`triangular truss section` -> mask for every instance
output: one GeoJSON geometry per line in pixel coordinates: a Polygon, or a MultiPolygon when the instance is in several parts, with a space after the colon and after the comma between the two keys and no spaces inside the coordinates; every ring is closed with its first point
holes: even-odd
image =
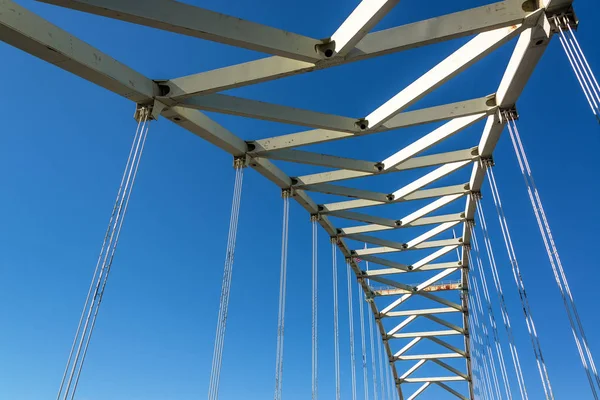
{"type": "Polygon", "coordinates": [[[505,123],[502,112],[512,109],[552,36],[548,16],[570,6],[570,1],[560,0],[531,1],[508,0],[371,33],[372,29],[399,1],[364,0],[328,39],[320,40],[243,20],[171,0],[47,0],[43,2],[166,31],[266,53],[266,58],[170,80],[153,80],[133,70],[10,0],[0,0],[0,39],[139,104],[154,106],[160,115],[236,157],[283,189],[291,191],[294,199],[304,207],[336,242],[357,276],[377,322],[392,370],[400,399],[414,399],[434,384],[460,399],[473,399],[467,304],[470,233],[466,223],[474,219],[475,206],[472,195],[479,192],[486,173],[479,160],[490,159],[505,123]],[[218,92],[310,72],[467,36],[473,38],[366,116],[340,116],[232,96],[218,92]],[[415,103],[498,48],[516,38],[516,46],[496,92],[453,103],[414,109],[415,103]],[[338,141],[421,125],[444,123],[404,148],[392,149],[381,160],[364,160],[348,155],[323,154],[306,150],[306,146],[328,143],[332,150],[338,141]],[[300,132],[246,142],[202,113],[207,111],[301,126],[300,132]],[[416,176],[410,183],[388,187],[383,192],[359,187],[369,178],[409,171],[416,176]],[[436,151],[437,145],[480,123],[484,126],[479,140],[454,151],[436,151]],[[282,161],[324,169],[320,172],[290,176],[273,163],[282,161]],[[433,354],[414,354],[409,351],[422,340],[438,346],[441,352],[433,354]],[[417,370],[433,363],[447,374],[441,376],[416,377],[417,370]],[[436,326],[425,330],[408,330],[422,321],[436,326]],[[311,194],[333,197],[331,202],[316,203],[311,194]],[[410,307],[416,299],[429,302],[427,307],[410,307]],[[421,384],[415,392],[404,393],[408,384],[421,384]],[[449,364],[452,359],[463,359],[462,369],[449,364]],[[452,382],[465,382],[461,391],[448,384],[452,382]],[[395,211],[382,217],[381,205],[395,211]],[[450,338],[461,338],[459,345],[449,343],[450,338]],[[343,226],[334,226],[333,220],[344,222],[343,226]],[[461,232],[457,238],[450,233],[455,230],[461,232]],[[408,342],[397,349],[396,343],[408,342]]]}

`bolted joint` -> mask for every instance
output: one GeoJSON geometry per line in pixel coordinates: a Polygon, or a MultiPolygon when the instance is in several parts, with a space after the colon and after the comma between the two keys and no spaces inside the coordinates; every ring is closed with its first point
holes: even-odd
{"type": "Polygon", "coordinates": [[[286,189],[282,189],[281,194],[282,198],[286,199],[294,196],[294,192],[292,188],[284,188],[286,189]]]}
{"type": "Polygon", "coordinates": [[[473,218],[471,219],[466,219],[465,222],[466,223],[468,228],[471,229],[473,229],[476,225],[475,219],[473,218]]]}
{"type": "Polygon", "coordinates": [[[332,244],[338,244],[339,242],[339,237],[337,236],[330,236],[330,240],[332,244]]]}
{"type": "Polygon", "coordinates": [[[471,251],[471,244],[464,244],[463,246],[464,248],[467,252],[471,251]]]}
{"type": "Polygon", "coordinates": [[[237,170],[238,169],[240,169],[244,168],[248,166],[248,160],[246,156],[245,155],[243,156],[234,156],[233,159],[233,168],[237,170]]]}
{"type": "MultiPolygon", "coordinates": [[[[142,123],[147,121],[158,120],[160,114],[168,107],[162,103],[155,99],[152,103],[144,104],[136,104],[136,109],[134,113],[134,118],[138,123],[142,123]]],[[[180,117],[179,119],[175,119],[175,121],[181,121],[180,117]]]]}
{"type": "Polygon", "coordinates": [[[481,191],[472,191],[471,194],[470,194],[473,200],[477,201],[482,199],[482,195],[481,191]]]}
{"type": "Polygon", "coordinates": [[[568,6],[568,8],[560,10],[553,10],[551,15],[547,15],[547,18],[550,24],[552,34],[553,33],[559,33],[562,31],[577,30],[579,24],[579,20],[576,15],[572,6],[568,6]]]}
{"type": "Polygon", "coordinates": [[[315,46],[315,50],[321,55],[325,58],[328,59],[333,57],[335,53],[335,41],[329,40],[331,39],[326,39],[322,43],[315,46]]]}
{"type": "Polygon", "coordinates": [[[320,214],[319,213],[315,213],[310,215],[310,221],[313,222],[317,222],[322,220],[322,218],[320,214]]]}
{"type": "Polygon", "coordinates": [[[500,109],[498,110],[499,116],[501,123],[507,123],[510,121],[515,121],[519,119],[519,115],[515,106],[512,106],[512,107],[500,109]]]}
{"type": "Polygon", "coordinates": [[[486,169],[495,166],[495,164],[492,156],[490,156],[488,157],[482,158],[480,159],[481,165],[485,167],[486,169]]]}
{"type": "Polygon", "coordinates": [[[369,128],[369,121],[365,119],[360,119],[358,120],[357,120],[355,124],[356,124],[357,128],[363,131],[369,128]]]}

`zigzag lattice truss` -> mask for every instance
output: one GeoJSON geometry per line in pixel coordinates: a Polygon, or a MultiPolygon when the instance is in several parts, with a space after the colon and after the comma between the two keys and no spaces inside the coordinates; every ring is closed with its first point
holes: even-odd
{"type": "Polygon", "coordinates": [[[43,0],[44,2],[124,21],[270,54],[267,58],[166,81],[157,81],[147,78],[10,0],[0,0],[0,39],[31,54],[139,104],[153,106],[153,116],[159,114],[246,163],[282,189],[292,189],[293,198],[314,217],[329,235],[336,238],[339,248],[355,272],[374,313],[392,369],[400,399],[414,399],[434,384],[461,399],[474,398],[470,357],[467,292],[469,230],[464,222],[474,219],[475,204],[470,194],[478,192],[486,175],[478,160],[490,158],[505,124],[502,112],[512,109],[554,32],[547,18],[571,11],[570,0],[523,1],[509,0],[372,33],[372,29],[399,0],[364,0],[328,40],[318,40],[168,0],[43,0]],[[470,35],[472,39],[364,118],[349,118],[225,95],[218,92],[375,57],[470,35]],[[483,97],[406,112],[408,107],[513,38],[519,38],[496,93],[483,97]],[[363,136],[440,121],[448,121],[425,136],[379,161],[368,161],[298,150],[294,148],[363,136]],[[246,142],[206,116],[199,109],[308,127],[306,131],[246,142]],[[409,183],[383,193],[343,186],[341,180],[369,181],[369,176],[423,170],[430,171],[409,183]],[[463,150],[426,155],[420,154],[475,123],[486,120],[479,144],[463,150]],[[326,172],[290,177],[270,161],[277,160],[329,168],[326,172]],[[373,210],[375,206],[395,205],[394,211],[424,198],[430,202],[422,207],[387,218],[356,209],[373,210]],[[450,179],[469,166],[472,170],[469,180],[446,186],[430,187],[435,181],[450,179]],[[310,191],[351,199],[319,205],[309,196],[310,191]],[[384,239],[379,235],[413,231],[427,229],[405,241],[384,239]],[[425,365],[442,370],[446,375],[415,377],[416,371],[425,365]],[[440,353],[411,353],[423,341],[439,348],[440,353]],[[435,213],[456,202],[465,203],[463,212],[435,213]],[[463,234],[457,238],[435,239],[460,226],[463,234]],[[353,221],[354,225],[337,228],[331,219],[353,221]],[[359,258],[379,267],[363,271],[359,258]],[[439,262],[439,258],[453,256],[458,251],[460,260],[439,262]],[[403,393],[412,383],[420,386],[408,396],[403,393]],[[414,300],[431,304],[420,308],[410,307],[414,300]],[[419,323],[428,327],[420,331],[406,331],[419,323]],[[423,253],[416,261],[402,261],[423,253]]]}

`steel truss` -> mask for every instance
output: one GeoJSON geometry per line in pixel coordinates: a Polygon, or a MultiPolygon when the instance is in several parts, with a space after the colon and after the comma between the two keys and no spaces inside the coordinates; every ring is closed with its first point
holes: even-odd
{"type": "Polygon", "coordinates": [[[407,383],[423,384],[406,399],[414,399],[434,384],[461,399],[474,398],[469,337],[468,287],[470,231],[466,222],[474,220],[475,206],[472,194],[479,192],[486,173],[479,160],[490,159],[506,123],[503,112],[512,109],[544,51],[553,33],[548,19],[570,10],[571,0],[508,0],[372,33],[372,29],[399,0],[364,0],[327,41],[314,39],[169,0],[41,0],[46,3],[270,54],[267,58],[169,80],[151,80],[10,0],[0,0],[0,39],[12,45],[141,105],[153,107],[164,117],[236,157],[284,190],[291,190],[292,195],[336,242],[364,290],[383,342],[401,400],[407,383]],[[349,63],[470,35],[472,39],[378,108],[362,118],[339,116],[231,96],[218,92],[349,63]],[[511,39],[519,38],[496,93],[455,103],[408,111],[404,110],[511,39]],[[440,121],[448,121],[417,141],[377,162],[304,151],[295,148],[373,134],[440,121]],[[203,114],[203,110],[286,123],[309,128],[297,133],[246,142],[203,114]],[[407,185],[382,193],[342,186],[341,181],[425,168],[435,167],[407,185]],[[427,155],[420,154],[477,122],[486,120],[480,141],[463,150],[427,155]],[[404,216],[385,218],[357,209],[401,203],[430,198],[429,204],[404,216]],[[272,159],[329,168],[327,172],[291,177],[272,163],[272,159]],[[425,226],[430,229],[404,243],[372,235],[425,226]],[[467,167],[472,168],[469,181],[441,187],[430,187],[436,180],[452,176],[467,167]],[[380,257],[414,250],[429,252],[417,262],[403,263],[380,257]],[[446,352],[434,354],[407,354],[421,341],[433,342],[446,352]],[[414,372],[425,364],[436,364],[447,376],[414,377],[414,372]],[[324,193],[351,199],[318,205],[308,193],[324,193]],[[426,320],[439,328],[407,333],[405,328],[416,320],[426,320]],[[435,214],[444,207],[458,201],[465,202],[464,212],[435,214]],[[463,231],[460,238],[435,239],[439,234],[462,225],[463,231]],[[412,298],[425,299],[435,306],[413,309],[405,305],[412,298]],[[459,248],[460,260],[435,263],[438,258],[451,254],[459,248]],[[464,359],[466,368],[462,371],[444,361],[453,358],[464,359]],[[332,217],[359,224],[339,228],[333,225],[332,217]],[[449,344],[446,336],[462,336],[462,348],[449,344]],[[466,382],[463,394],[446,383],[457,381],[466,382]],[[358,258],[377,265],[378,269],[362,270],[358,258]],[[451,315],[461,315],[461,325],[451,322],[451,315]],[[439,284],[443,279],[460,279],[459,283],[439,284]],[[420,283],[410,285],[405,282],[408,277],[420,283]],[[375,285],[386,285],[386,290],[376,289],[375,285]]]}

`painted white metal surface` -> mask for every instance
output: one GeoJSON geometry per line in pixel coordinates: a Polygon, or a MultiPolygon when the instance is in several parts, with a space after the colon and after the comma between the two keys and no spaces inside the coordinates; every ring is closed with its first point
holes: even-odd
{"type": "Polygon", "coordinates": [[[486,174],[478,161],[491,157],[504,126],[498,112],[514,105],[552,36],[544,10],[570,7],[569,0],[543,0],[541,9],[536,2],[508,0],[372,33],[371,29],[399,2],[391,0],[363,0],[327,41],[314,39],[174,1],[149,0],[142,3],[131,0],[42,0],[48,3],[145,26],[266,53],[267,58],[169,80],[151,80],[9,0],[0,0],[0,39],[16,47],[139,104],[153,104],[156,100],[167,106],[160,115],[236,157],[244,157],[246,164],[284,190],[292,188],[293,198],[317,220],[347,258],[368,300],[384,342],[400,400],[414,399],[434,385],[444,389],[450,396],[474,399],[468,330],[468,304],[459,291],[468,291],[468,251],[471,235],[464,222],[474,219],[473,193],[478,193],[486,174]],[[380,56],[468,35],[477,35],[367,116],[345,117],[226,95],[218,92],[380,56]],[[404,110],[499,47],[519,36],[516,47],[496,93],[478,98],[410,111],[404,110]],[[298,147],[332,142],[394,130],[441,121],[446,123],[379,162],[357,159],[350,153],[338,156],[307,151],[298,147]],[[246,142],[199,111],[204,110],[303,126],[311,130],[246,142]],[[420,177],[401,187],[378,193],[366,187],[337,185],[339,181],[354,180],[361,182],[378,175],[428,168],[420,177]],[[484,119],[485,123],[479,142],[463,150],[419,155],[484,119]],[[370,213],[370,207],[392,205],[404,207],[404,202],[431,199],[426,205],[387,217],[370,213]],[[282,161],[333,169],[291,177],[273,162],[282,161]],[[460,290],[451,290],[452,300],[427,291],[449,276],[461,280],[460,290]],[[436,180],[456,178],[458,171],[472,164],[471,178],[436,187],[436,180]],[[426,364],[435,364],[444,375],[417,378],[412,374],[426,364]],[[402,290],[400,297],[379,294],[370,284],[374,282],[402,290]],[[406,242],[393,239],[394,234],[418,227],[428,227],[406,242]],[[422,354],[415,349],[422,342],[436,345],[446,353],[422,354]],[[313,191],[336,197],[330,203],[318,204],[308,195],[313,191]],[[434,323],[430,330],[410,331],[416,320],[434,323]],[[443,336],[463,336],[463,349],[444,341],[443,336]],[[443,208],[465,200],[464,212],[448,212],[443,208]],[[464,371],[441,360],[457,358],[466,362],[464,371]],[[447,230],[463,225],[463,236],[450,239],[447,230]],[[417,309],[409,305],[415,296],[431,304],[417,309]],[[402,261],[406,251],[421,255],[416,262],[402,261]],[[461,260],[438,260],[454,253],[461,248],[461,260]],[[354,224],[338,228],[332,223],[333,218],[354,224]],[[444,382],[467,382],[460,391],[444,382]],[[366,271],[356,258],[370,262],[374,267],[366,271]],[[462,327],[449,320],[457,314],[462,316],[462,327]],[[407,397],[404,387],[417,384],[407,397]],[[368,233],[390,234],[389,240],[368,233]],[[364,249],[365,242],[378,246],[364,249]],[[384,322],[391,321],[391,328],[385,329],[384,322]]]}

